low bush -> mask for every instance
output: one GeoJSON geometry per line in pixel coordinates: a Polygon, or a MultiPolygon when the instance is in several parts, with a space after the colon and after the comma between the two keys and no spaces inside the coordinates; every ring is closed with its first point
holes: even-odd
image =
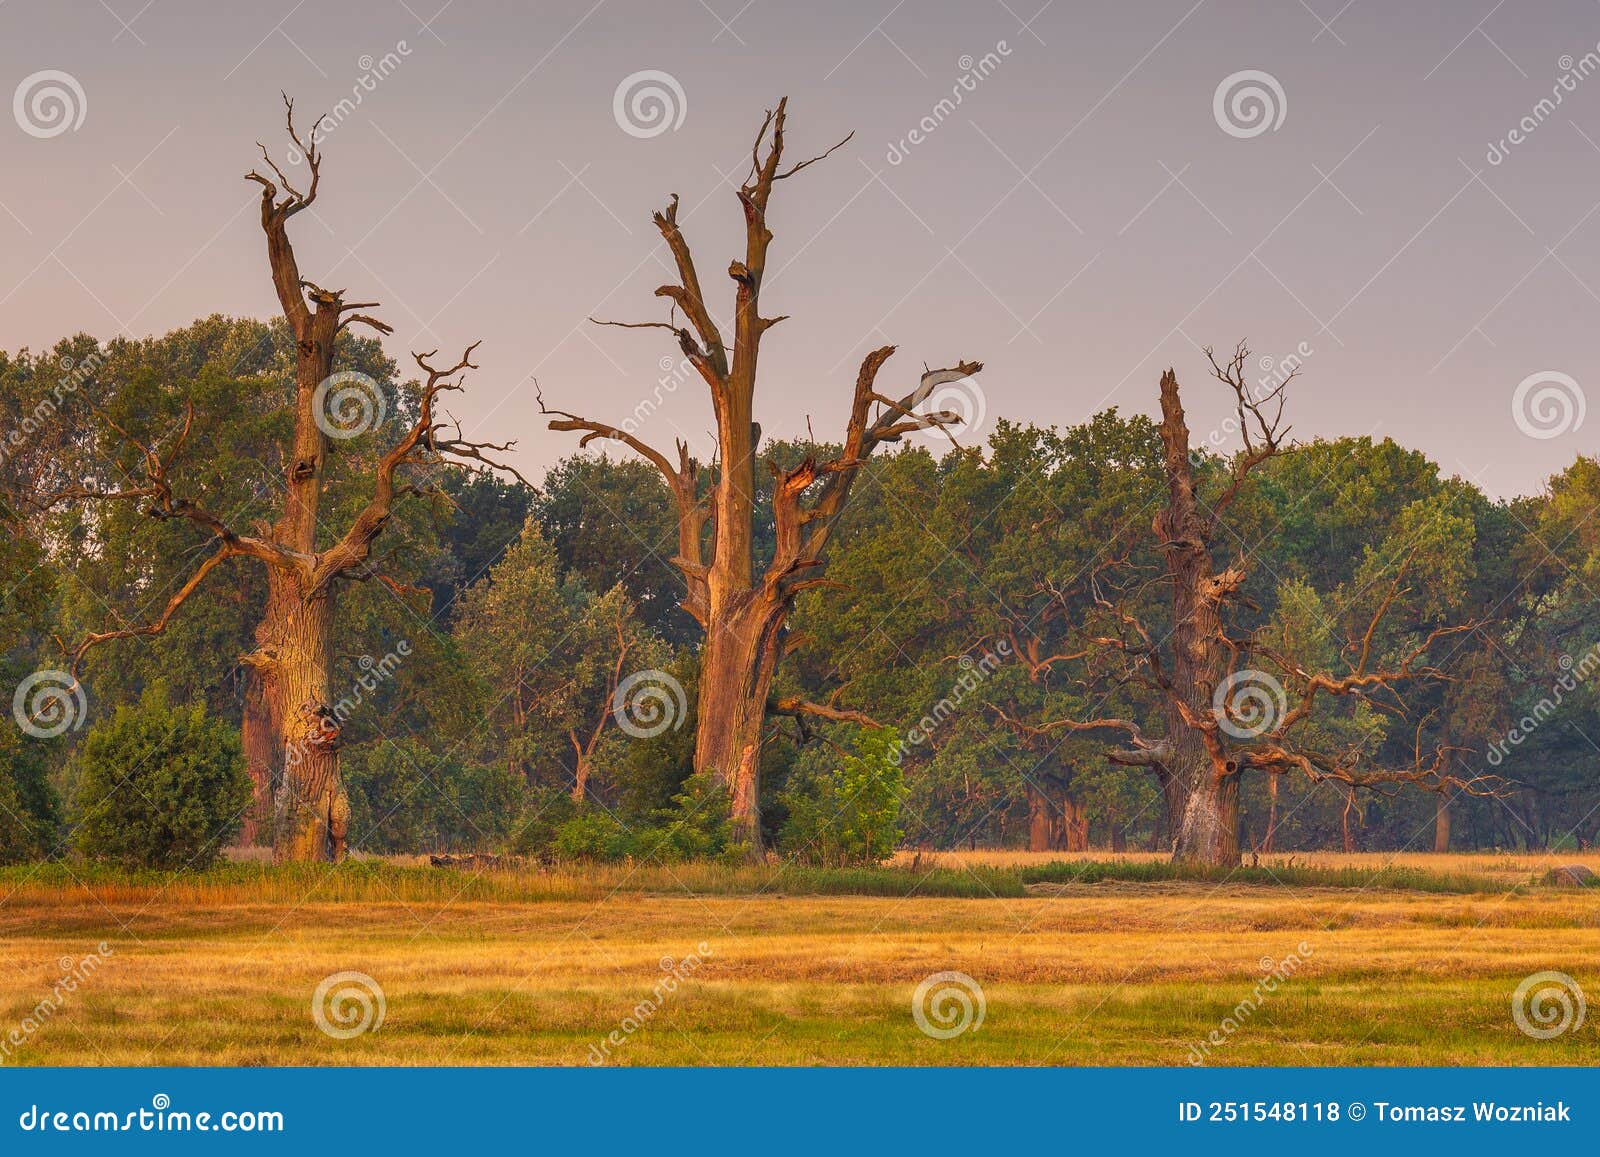
{"type": "Polygon", "coordinates": [[[148,689],[135,707],[119,706],[114,717],[89,729],[80,754],[76,846],[85,856],[126,866],[163,869],[204,868],[212,863],[238,830],[252,795],[237,730],[222,720],[207,718],[202,707],[171,707],[165,685],[157,683],[148,689]]]}

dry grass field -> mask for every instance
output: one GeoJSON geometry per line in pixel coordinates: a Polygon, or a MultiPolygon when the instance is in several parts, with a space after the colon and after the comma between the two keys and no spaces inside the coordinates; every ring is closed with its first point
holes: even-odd
{"type": "MultiPolygon", "coordinates": [[[[1458,880],[1452,890],[1109,879],[997,888],[1011,871],[1072,856],[977,853],[902,858],[901,870],[878,873],[908,895],[812,894],[828,882],[791,871],[691,866],[473,872],[385,865],[283,872],[248,864],[175,879],[19,868],[0,874],[0,1064],[587,1064],[598,1058],[614,1064],[1182,1064],[1210,1037],[1208,1064],[1600,1064],[1599,1008],[1581,1026],[1546,1041],[1522,1033],[1512,1018],[1512,994],[1527,975],[1555,969],[1600,994],[1600,890],[1551,889],[1533,884],[1552,863],[1600,863],[1600,857],[1409,856],[1401,866],[1458,880]],[[313,1014],[314,993],[327,976],[366,973],[383,993],[382,1023],[347,1038],[321,1031],[313,1014]],[[946,1040],[922,1032],[912,1012],[923,979],[946,970],[971,976],[972,1025],[946,1040]],[[109,952],[68,992],[60,981],[103,941],[109,952]],[[954,896],[966,877],[984,885],[954,896]]],[[[1373,868],[1396,858],[1320,854],[1293,863],[1332,871],[1373,868]]],[[[358,1009],[324,1005],[335,1030],[358,1009]]]]}

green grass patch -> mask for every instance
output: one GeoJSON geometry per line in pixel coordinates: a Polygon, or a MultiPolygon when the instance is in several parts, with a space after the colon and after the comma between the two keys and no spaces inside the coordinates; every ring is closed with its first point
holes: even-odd
{"type": "Polygon", "coordinates": [[[705,862],[491,867],[483,870],[394,865],[379,861],[351,860],[337,866],[309,864],[275,866],[258,863],[223,863],[201,871],[128,870],[97,863],[57,862],[0,868],[0,904],[43,902],[75,893],[100,900],[142,903],[163,899],[215,906],[243,903],[403,903],[583,901],[601,899],[614,893],[670,895],[741,895],[1012,898],[1025,896],[1023,880],[1015,869],[982,867],[915,870],[901,867],[822,868],[793,864],[733,866],[705,862]]]}
{"type": "Polygon", "coordinates": [[[1160,861],[1060,861],[1016,869],[1024,884],[1094,884],[1112,881],[1143,883],[1178,882],[1256,885],[1268,887],[1330,887],[1360,889],[1389,889],[1458,894],[1503,892],[1505,887],[1484,878],[1458,873],[1438,873],[1401,866],[1321,868],[1291,865],[1218,867],[1160,861]]]}

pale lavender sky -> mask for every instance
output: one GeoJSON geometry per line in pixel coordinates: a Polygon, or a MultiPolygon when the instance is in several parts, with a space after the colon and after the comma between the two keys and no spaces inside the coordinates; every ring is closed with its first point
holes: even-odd
{"type": "MultiPolygon", "coordinates": [[[[537,470],[574,446],[544,429],[532,395],[536,376],[553,404],[620,421],[657,388],[665,334],[588,327],[585,316],[660,320],[666,254],[648,218],[676,190],[706,284],[725,314],[740,222],[731,190],[763,110],[788,93],[792,154],[809,156],[854,128],[856,140],[776,194],[766,310],[794,315],[766,341],[759,413],[769,435],[837,432],[861,353],[887,340],[901,347],[884,380],[907,386],[923,363],[984,360],[985,432],[997,415],[1069,424],[1109,404],[1152,412],[1158,371],[1172,363],[1190,386],[1191,423],[1202,435],[1226,413],[1197,347],[1248,338],[1259,356],[1311,350],[1290,407],[1297,434],[1389,434],[1498,494],[1532,491],[1579,452],[1594,453],[1600,416],[1553,415],[1556,437],[1533,438],[1513,419],[1513,394],[1530,374],[1568,374],[1551,387],[1577,401],[1600,382],[1593,335],[1600,310],[1600,80],[1582,60],[1600,42],[1600,6],[1592,2],[1395,4],[1369,0],[1069,4],[1064,0],[823,0],[801,7],[772,0],[553,0],[533,5],[462,0],[371,0],[355,3],[0,0],[0,95],[22,92],[21,112],[0,124],[0,347],[42,346],[69,332],[158,334],[212,312],[266,316],[275,309],[247,170],[259,137],[281,153],[280,87],[307,113],[333,109],[387,53],[399,62],[328,132],[321,199],[294,223],[303,273],[383,306],[392,355],[483,339],[480,374],[453,406],[474,434],[521,439],[523,465],[537,470]],[[626,133],[612,112],[619,83],[644,69],[671,74],[680,118],[652,137],[626,133]],[[1247,69],[1268,73],[1282,91],[1274,128],[1219,123],[1213,99],[1224,79],[1247,69]],[[26,97],[55,83],[84,114],[61,132],[26,97]],[[995,56],[948,116],[934,109],[988,53],[995,56]],[[939,123],[895,164],[890,149],[928,116],[939,123]],[[1528,116],[1533,130],[1491,165],[1488,150],[1528,116]]],[[[665,444],[681,431],[703,448],[711,418],[702,390],[685,387],[643,423],[643,436],[665,444]]]]}

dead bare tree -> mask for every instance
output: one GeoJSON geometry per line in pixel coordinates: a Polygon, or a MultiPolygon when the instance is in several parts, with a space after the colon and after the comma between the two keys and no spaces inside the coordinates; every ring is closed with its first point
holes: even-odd
{"type": "Polygon", "coordinates": [[[1356,742],[1338,751],[1315,750],[1295,740],[1325,698],[1356,698],[1400,718],[1408,714],[1398,689],[1414,681],[1444,681],[1450,676],[1427,660],[1435,643],[1478,628],[1478,623],[1438,628],[1386,667],[1375,656],[1375,641],[1386,616],[1405,592],[1406,561],[1360,636],[1349,640],[1343,651],[1348,668],[1341,674],[1307,670],[1300,661],[1229,625],[1234,607],[1250,606],[1243,590],[1249,571],[1243,553],[1219,568],[1213,550],[1223,519],[1255,470],[1290,449],[1283,417],[1284,392],[1296,373],[1257,390],[1244,377],[1249,351],[1242,342],[1225,362],[1206,351],[1214,374],[1234,395],[1237,430],[1242,442],[1213,498],[1203,499],[1177,377],[1170,368],[1160,379],[1161,428],[1168,499],[1152,521],[1172,602],[1170,637],[1161,641],[1124,603],[1104,596],[1096,599],[1107,628],[1089,639],[1090,648],[1123,664],[1120,680],[1150,688],[1160,701],[1164,735],[1150,738],[1136,721],[1118,718],[1064,719],[1033,728],[1006,721],[1036,735],[1055,730],[1122,732],[1130,743],[1106,754],[1111,762],[1152,768],[1161,782],[1175,826],[1174,859],[1225,866],[1239,861],[1239,785],[1244,772],[1254,769],[1275,776],[1297,771],[1312,781],[1383,791],[1403,784],[1444,793],[1490,795],[1501,788],[1496,777],[1459,778],[1449,772],[1451,748],[1441,747],[1425,758],[1419,722],[1411,767],[1371,767],[1365,745],[1356,742]]]}
{"type": "MultiPolygon", "coordinates": [[[[749,173],[737,193],[745,223],[745,252],[727,267],[735,286],[731,348],[706,301],[695,260],[678,222],[678,196],[652,218],[675,261],[678,280],[655,290],[674,307],[668,321],[604,324],[666,329],[709,388],[716,424],[718,460],[703,491],[701,468],[679,441],[675,459],[641,441],[632,431],[548,407],[550,429],[582,432],[581,446],[599,438],[620,441],[658,467],[678,506],[678,553],[674,561],[688,585],[682,605],[706,631],[701,657],[695,768],[717,774],[729,790],[736,827],[753,852],[760,849],[758,758],[771,685],[783,648],[786,623],[798,593],[822,585],[827,546],[862,468],[876,448],[915,430],[951,427],[961,420],[955,413],[922,409],[936,387],[979,372],[977,361],[925,372],[916,388],[896,399],[879,392],[876,376],[895,348],[884,346],[868,354],[860,366],[842,449],[829,461],[810,456],[789,470],[773,467],[776,552],[771,564],[758,574],[754,556],[755,472],[759,432],[753,412],[760,347],[766,332],[785,318],[762,316],[760,298],[771,240],[768,205],[775,187],[840,148],[849,137],[814,157],[783,168],[786,98],[767,112],[751,150],[749,173]]],[[[788,702],[790,712],[822,714],[788,702]]]]}
{"type": "Polygon", "coordinates": [[[400,592],[409,590],[381,571],[371,554],[401,498],[435,492],[426,475],[448,460],[506,469],[487,456],[511,446],[469,442],[436,413],[440,393],[460,389],[477,343],[448,368],[433,365],[434,353],[412,355],[424,375],[415,422],[375,465],[371,497],[336,538],[318,536],[318,519],[331,443],[328,427],[337,420],[328,410],[336,340],[346,327],[359,322],[388,335],[390,327],[366,313],[376,302],[345,303],[342,290],[324,290],[301,277],[287,229],[289,220],[315,203],[322,160],[314,128],[303,141],[294,124],[293,102],[284,96],[288,134],[310,171],[303,194],[261,146],[270,177],[253,169],[245,178],[262,186],[260,214],[274,287],[296,344],[293,432],[287,454],[282,505],[273,523],[246,534],[179,491],[174,474],[194,420],[191,407],[177,429],[146,445],[118,426],[116,430],[142,453],[144,477],[116,491],[73,488],[53,495],[51,500],[133,500],[158,520],[183,520],[208,532],[215,547],[151,623],[90,634],[75,647],[74,664],[92,647],[114,640],[158,634],[214,570],[230,559],[247,558],[266,568],[268,598],[252,652],[240,658],[255,674],[244,717],[247,750],[255,760],[271,759],[270,766],[252,768],[256,780],[274,784],[274,861],[338,861],[345,854],[349,809],[339,772],[341,725],[331,706],[332,631],[338,588],[347,581],[379,581],[400,592]]]}

